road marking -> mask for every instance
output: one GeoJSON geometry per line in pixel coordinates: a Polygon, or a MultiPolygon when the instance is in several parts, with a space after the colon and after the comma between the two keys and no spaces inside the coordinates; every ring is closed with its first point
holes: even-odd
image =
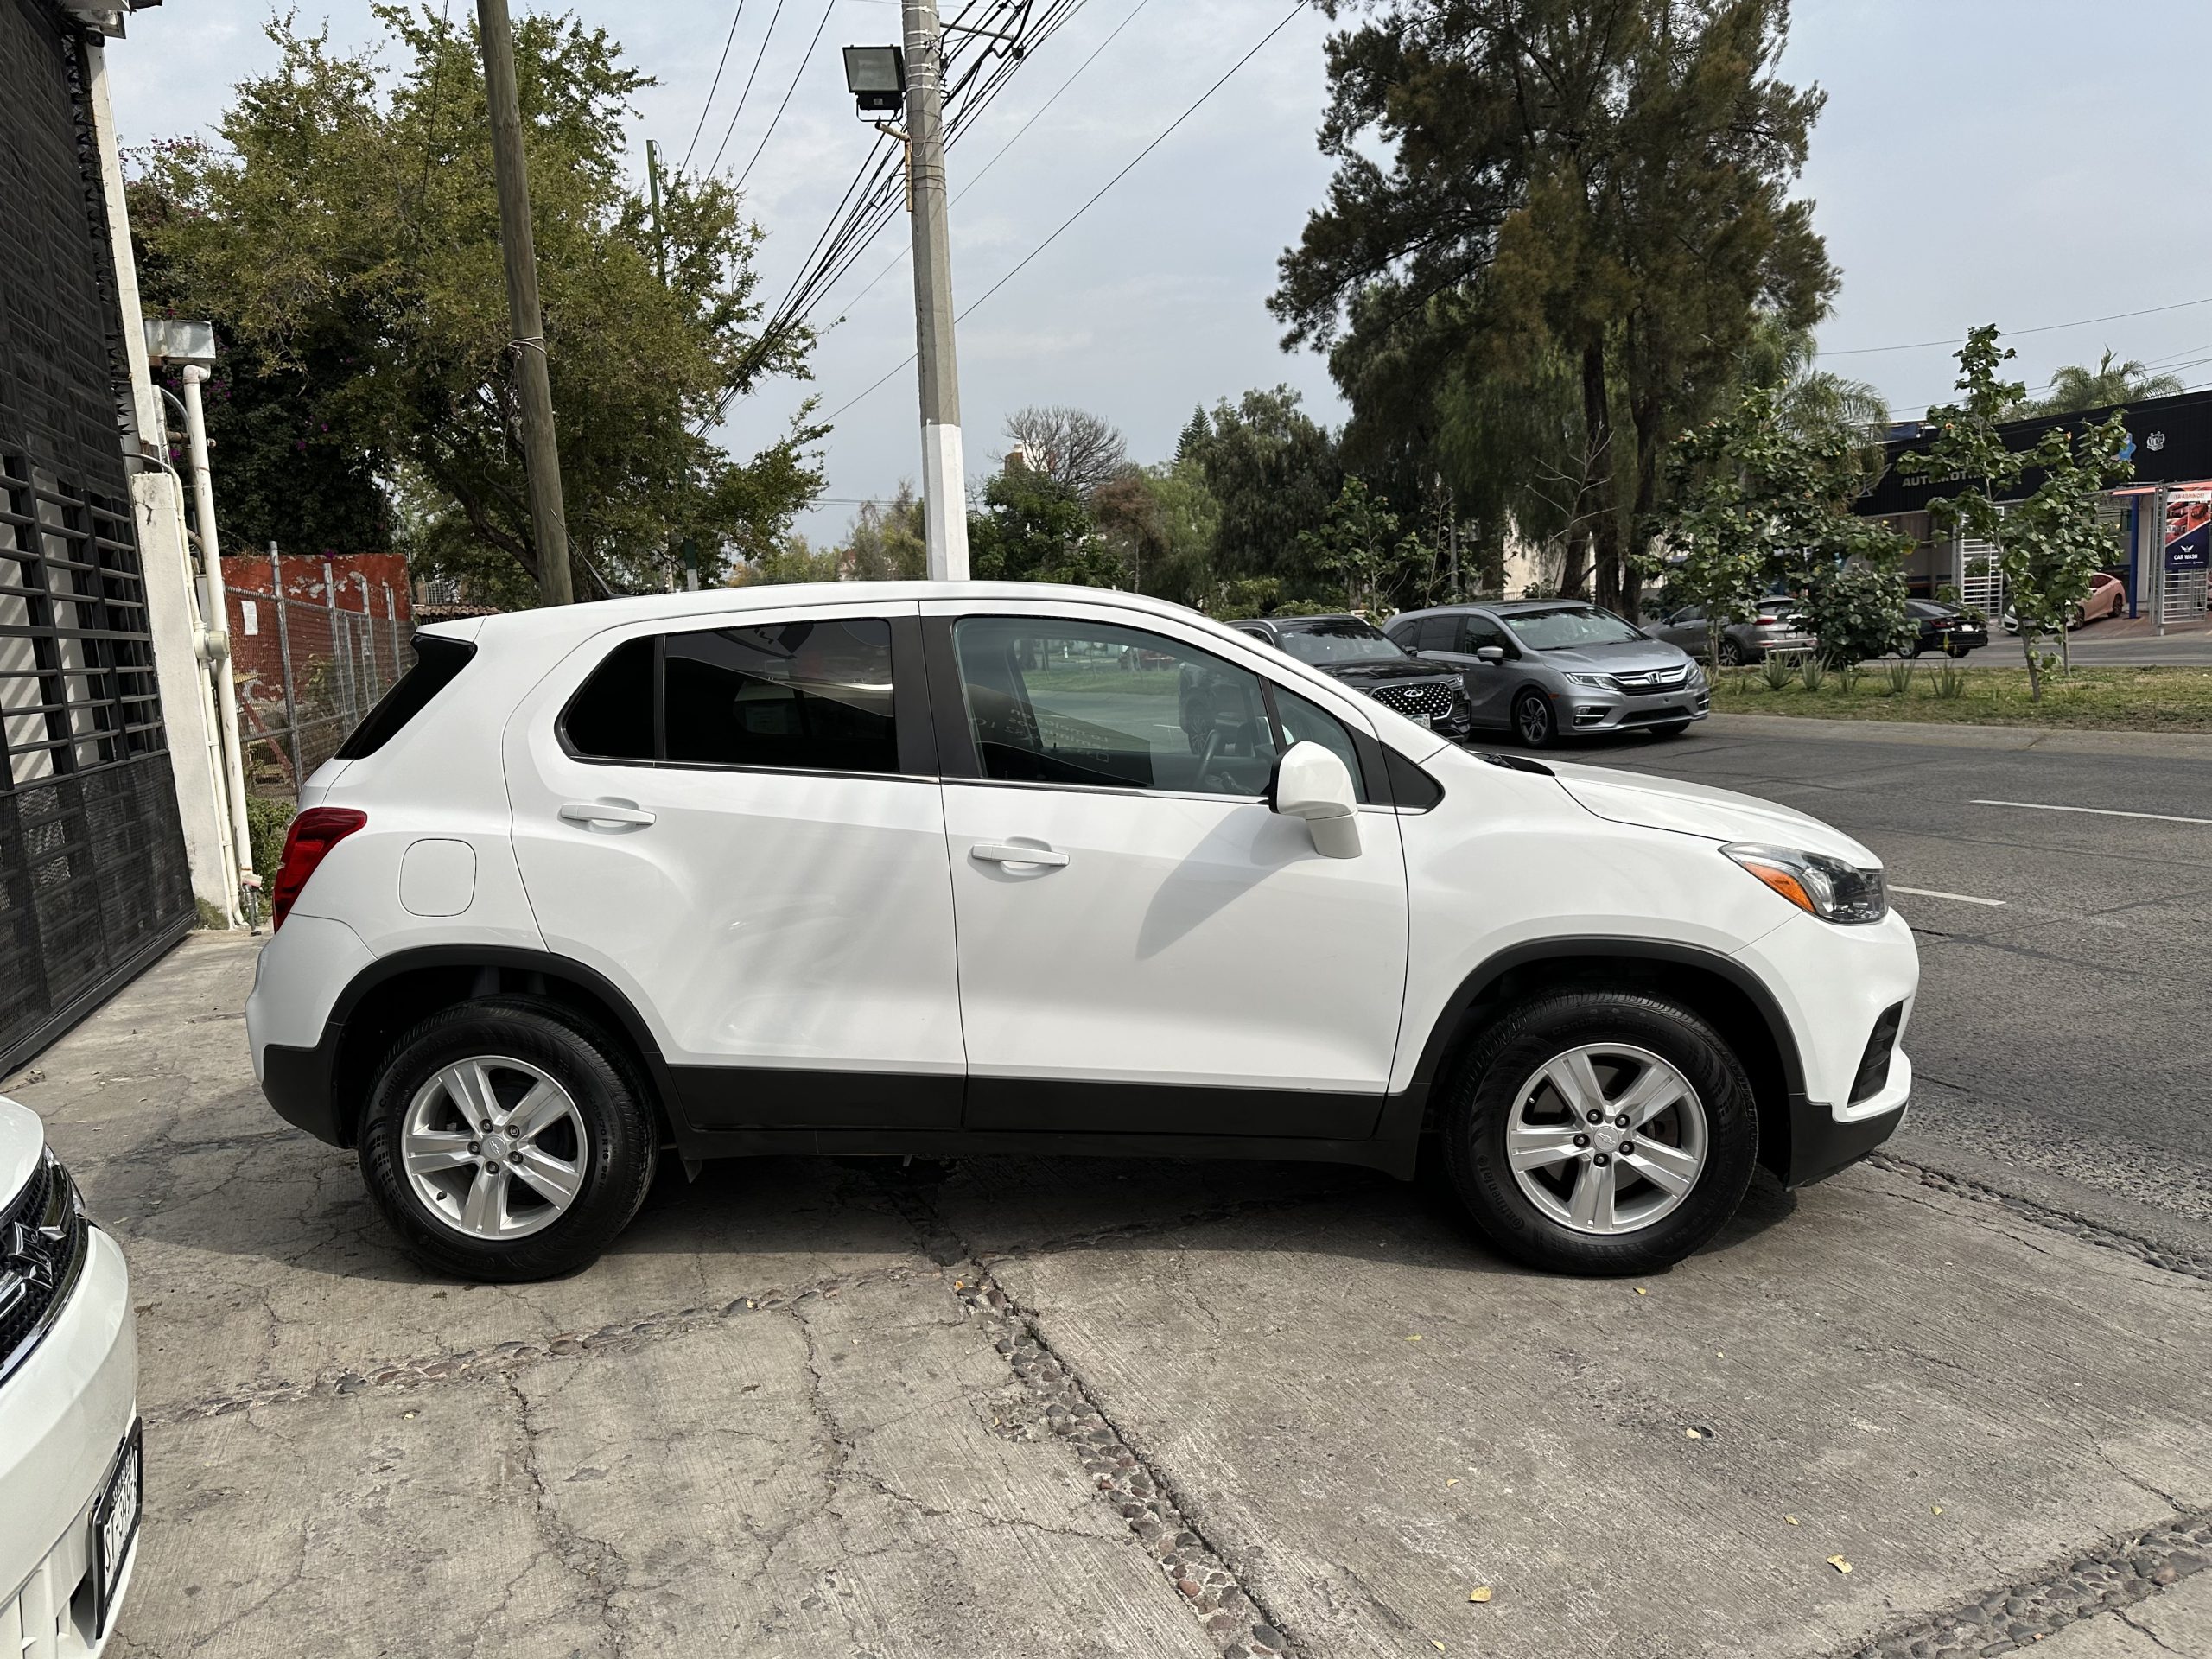
{"type": "Polygon", "coordinates": [[[1999,800],[1975,799],[1969,804],[1993,806],[2158,821],[2212,826],[2212,819],[2171,815],[1999,800]]]}
{"type": "Polygon", "coordinates": [[[1891,893],[1927,897],[1991,907],[2005,907],[2008,901],[1935,890],[1925,890],[1891,884],[1889,888],[1891,893]]]}

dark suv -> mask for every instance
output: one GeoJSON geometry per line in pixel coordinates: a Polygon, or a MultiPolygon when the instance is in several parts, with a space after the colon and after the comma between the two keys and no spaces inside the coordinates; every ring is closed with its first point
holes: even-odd
{"type": "Polygon", "coordinates": [[[1230,626],[1253,635],[1447,738],[1461,740],[1471,731],[1471,712],[1459,674],[1418,658],[1364,619],[1353,614],[1237,620],[1230,626]]]}

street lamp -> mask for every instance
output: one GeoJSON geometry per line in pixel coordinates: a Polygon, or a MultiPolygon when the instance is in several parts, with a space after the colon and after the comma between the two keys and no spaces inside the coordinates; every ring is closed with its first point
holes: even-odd
{"type": "Polygon", "coordinates": [[[895,114],[902,108],[906,89],[904,55],[898,46],[846,46],[842,51],[848,89],[855,99],[859,114],[895,114]]]}

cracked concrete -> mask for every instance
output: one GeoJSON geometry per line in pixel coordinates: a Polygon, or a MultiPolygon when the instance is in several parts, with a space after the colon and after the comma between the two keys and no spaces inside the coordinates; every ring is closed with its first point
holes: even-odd
{"type": "MultiPolygon", "coordinates": [[[[251,957],[234,941],[194,940],[6,1089],[35,1108],[132,1262],[149,1459],[143,1552],[116,1651],[132,1659],[199,1655],[798,1656],[1427,1654],[1794,1656],[1854,1653],[1967,1606],[2005,1604],[2055,1568],[2212,1513],[2201,1378],[2212,1370],[2212,1287],[2186,1251],[1920,1168],[1858,1169],[1792,1199],[1765,1185],[1713,1249],[1643,1286],[1534,1278],[1491,1258],[1433,1188],[1321,1166],[1002,1159],[941,1166],[793,1160],[712,1166],[696,1185],[664,1178],[614,1254],[567,1282],[489,1290],[433,1281],[405,1264],[369,1215],[352,1160],[277,1125],[252,1089],[236,1020],[251,957]]],[[[2204,1571],[2164,1586],[2141,1567],[2040,1647],[2075,1658],[2207,1651],[2204,1571]]]]}

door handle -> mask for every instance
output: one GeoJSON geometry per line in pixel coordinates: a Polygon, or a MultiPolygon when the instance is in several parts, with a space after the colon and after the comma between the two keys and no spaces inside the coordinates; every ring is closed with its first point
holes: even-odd
{"type": "Polygon", "coordinates": [[[563,804],[558,810],[558,817],[562,821],[588,826],[609,825],[637,828],[652,825],[657,820],[654,813],[627,803],[603,800],[595,802],[572,802],[563,804]]]}
{"type": "Polygon", "coordinates": [[[977,860],[1004,864],[1025,864],[1046,867],[1064,867],[1070,863],[1070,855],[1050,848],[999,843],[977,843],[970,847],[969,855],[977,860]]]}

